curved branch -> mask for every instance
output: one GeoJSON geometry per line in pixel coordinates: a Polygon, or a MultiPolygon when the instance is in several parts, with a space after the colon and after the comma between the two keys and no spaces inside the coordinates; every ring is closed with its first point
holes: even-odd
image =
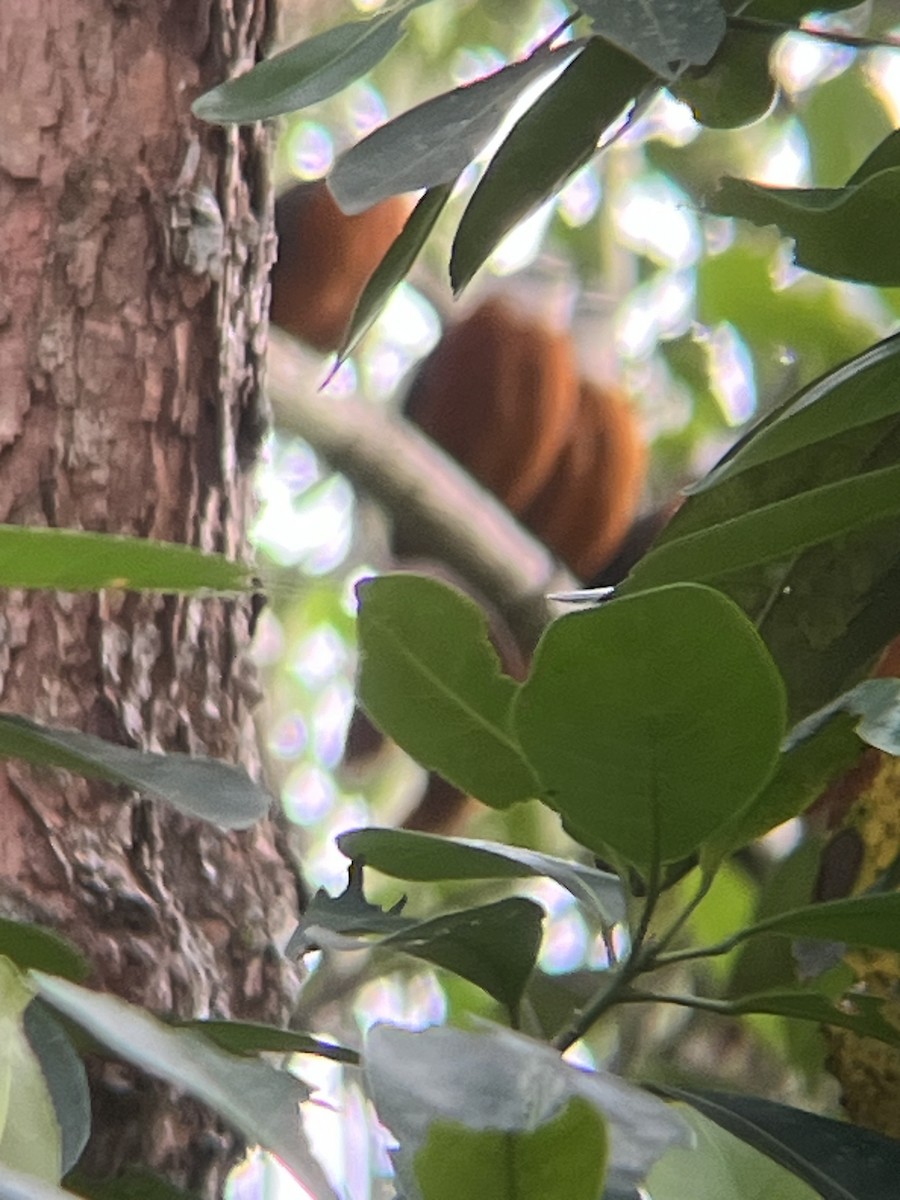
{"type": "Polygon", "coordinates": [[[277,428],[304,439],[357,488],[375,499],[390,515],[399,539],[408,553],[442,560],[500,611],[522,647],[531,649],[545,626],[560,610],[546,595],[578,587],[578,581],[556,562],[551,553],[513,518],[505,507],[437,446],[403,418],[351,397],[324,396],[311,388],[311,357],[292,338],[272,329],[268,365],[268,391],[277,428]]]}

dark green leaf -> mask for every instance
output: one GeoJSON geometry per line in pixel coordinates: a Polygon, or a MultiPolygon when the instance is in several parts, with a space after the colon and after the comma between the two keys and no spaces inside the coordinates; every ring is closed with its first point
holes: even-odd
{"type": "Polygon", "coordinates": [[[726,176],[707,205],[716,214],[743,218],[759,225],[777,225],[783,235],[795,239],[794,258],[799,265],[821,274],[884,286],[900,285],[900,248],[893,233],[900,221],[900,131],[896,131],[883,141],[843,188],[776,188],[726,176]]]}
{"type": "Polygon", "coordinates": [[[713,57],[726,32],[725,14],[718,0],[691,0],[690,4],[663,2],[649,4],[614,0],[582,0],[581,9],[590,19],[597,32],[648,66],[659,75],[670,76],[679,64],[704,65],[713,57]]]}
{"type": "Polygon", "coordinates": [[[429,0],[405,0],[367,20],[350,22],[316,35],[260,63],[243,75],[219,85],[200,96],[191,107],[195,117],[214,123],[247,123],[303,108],[328,98],[376,66],[394,47],[403,36],[403,26],[410,11],[429,0]]]}
{"type": "Polygon", "coordinates": [[[199,1193],[181,1190],[159,1176],[139,1168],[130,1168],[113,1178],[102,1180],[76,1172],[67,1179],[67,1183],[85,1200],[201,1200],[199,1193]]]}
{"type": "Polygon", "coordinates": [[[504,807],[537,794],[537,784],[512,733],[509,710],[518,688],[514,680],[502,674],[499,659],[489,642],[485,616],[472,601],[454,589],[430,579],[394,574],[358,584],[360,659],[358,690],[360,701],[374,722],[417,760],[490,806],[504,807]]]}
{"type": "Polygon", "coordinates": [[[798,740],[781,754],[775,773],[763,789],[748,805],[714,833],[709,843],[704,846],[701,857],[707,868],[714,868],[726,855],[760,837],[778,825],[804,812],[825,790],[829,783],[844,773],[858,761],[864,747],[850,717],[828,722],[805,738],[798,740]]]}
{"type": "Polygon", "coordinates": [[[104,780],[158,796],[189,816],[202,818],[227,829],[248,827],[265,815],[272,801],[249,777],[244,770],[216,760],[179,754],[160,754],[134,750],[76,731],[45,727],[19,716],[0,714],[0,757],[16,757],[36,765],[56,767],[90,778],[104,780]]]}
{"type": "Polygon", "coordinates": [[[789,1169],[816,1189],[824,1200],[894,1200],[900,1175],[900,1142],[868,1130],[758,1097],[705,1091],[695,1092],[665,1087],[664,1094],[683,1100],[731,1133],[789,1169]]]}
{"type": "Polygon", "coordinates": [[[42,926],[0,918],[0,955],[6,956],[22,970],[36,968],[80,982],[88,976],[91,968],[86,960],[74,946],[55,932],[42,926]]]}
{"type": "Polygon", "coordinates": [[[106,588],[153,591],[166,593],[245,592],[254,586],[250,570],[219,555],[207,554],[186,546],[129,537],[58,529],[0,526],[0,586],[12,588],[39,588],[73,592],[106,588]]]}
{"type": "Polygon", "coordinates": [[[518,95],[530,84],[576,51],[571,43],[555,50],[541,47],[527,59],[509,65],[481,79],[424,102],[374,131],[342,155],[329,175],[329,185],[342,209],[348,213],[360,212],[391,195],[453,183],[488,142],[518,95]]]}
{"type": "Polygon", "coordinates": [[[337,839],[338,848],[348,857],[364,859],[367,865],[389,876],[411,881],[519,878],[526,876],[540,876],[552,879],[572,894],[590,912],[596,912],[609,924],[622,923],[626,917],[622,884],[617,876],[576,862],[501,843],[445,837],[398,829],[368,828],[342,834],[337,839]]]}
{"type": "Polygon", "coordinates": [[[453,188],[452,183],[430,189],[421,198],[399,234],[366,284],[355,308],[338,354],[338,364],[346,358],[373,324],[382,311],[392,291],[406,276],[446,205],[453,188]]]}
{"type": "Polygon", "coordinates": [[[64,1175],[73,1168],[80,1158],[91,1132],[91,1104],[85,1069],[65,1031],[43,1002],[37,999],[28,1004],[23,1017],[25,1035],[37,1059],[47,1087],[61,1135],[61,1170],[64,1175]]]}
{"type": "Polygon", "coordinates": [[[689,105],[697,121],[710,128],[729,129],[749,124],[763,117],[774,104],[777,88],[769,67],[769,55],[778,34],[728,30],[708,68],[685,73],[669,86],[672,94],[689,105]]]}
{"type": "Polygon", "coordinates": [[[201,1034],[220,1048],[234,1054],[256,1054],[266,1052],[280,1052],[296,1054],[308,1054],[347,1064],[358,1064],[359,1056],[357,1052],[346,1047],[323,1041],[309,1034],[256,1022],[206,1019],[176,1022],[180,1026],[201,1034]]]}
{"type": "Polygon", "coordinates": [[[469,1129],[457,1122],[436,1120],[430,1127],[422,1147],[415,1155],[414,1171],[425,1200],[458,1200],[462,1196],[481,1196],[501,1200],[595,1200],[600,1193],[606,1169],[606,1132],[603,1117],[585,1100],[576,1096],[569,1100],[555,1115],[532,1131],[513,1132],[469,1129]]]}
{"type": "Polygon", "coordinates": [[[853,945],[861,945],[900,951],[900,891],[883,894],[867,894],[810,906],[777,915],[757,923],[740,934],[740,940],[766,931],[787,936],[816,938],[853,945]]]}
{"type": "Polygon", "coordinates": [[[730,600],[709,589],[688,585],[662,589],[562,618],[549,627],[538,646],[531,676],[523,688],[513,716],[521,742],[542,783],[544,798],[559,811],[575,836],[601,853],[608,848],[640,869],[686,857],[758,792],[775,766],[784,723],[783,685],[756,632],[730,600]]]}
{"type": "Polygon", "coordinates": [[[853,532],[875,522],[900,516],[900,465],[846,479],[796,495],[658,546],[640,561],[629,577],[628,591],[641,590],[685,580],[707,583],[735,571],[790,557],[811,546],[853,532]]]}
{"type": "Polygon", "coordinates": [[[508,231],[556,193],[568,177],[594,155],[602,134],[653,77],[639,62],[595,37],[518,121],[492,159],[469,202],[454,239],[450,265],[451,282],[455,292],[461,291],[508,231]]]}
{"type": "Polygon", "coordinates": [[[335,1200],[335,1194],[306,1143],[296,1106],[309,1097],[308,1089],[289,1073],[275,1070],[265,1062],[231,1056],[189,1030],[169,1028],[142,1010],[110,995],[96,993],[39,972],[32,972],[31,977],[44,1000],[118,1055],[208,1105],[245,1136],[252,1145],[258,1143],[276,1154],[308,1190],[323,1200],[335,1200]]]}
{"type": "Polygon", "coordinates": [[[370,935],[384,936],[404,931],[416,925],[415,919],[401,916],[407,897],[402,897],[388,911],[369,902],[364,895],[364,872],[362,861],[353,861],[348,870],[348,884],[343,892],[334,898],[321,887],[311,898],[297,927],[286,946],[285,953],[288,958],[299,957],[326,944],[338,948],[357,948],[358,938],[370,935]]]}
{"type": "MultiPolygon", "coordinates": [[[[671,1145],[688,1143],[689,1137],[683,1121],[669,1108],[644,1091],[609,1073],[578,1070],[547,1045],[494,1026],[476,1034],[449,1027],[435,1027],[417,1032],[377,1024],[368,1035],[365,1058],[372,1094],[380,1117],[401,1144],[395,1158],[400,1186],[415,1189],[414,1161],[435,1122],[452,1122],[474,1131],[532,1132],[554,1118],[574,1097],[586,1102],[605,1120],[609,1142],[608,1187],[625,1189],[640,1182],[655,1160],[671,1145]]],[[[473,1193],[494,1199],[492,1191],[473,1193]]]]}
{"type": "Polygon", "coordinates": [[[900,1049],[900,1028],[883,1014],[884,998],[851,994],[836,1003],[827,996],[810,990],[793,988],[746,995],[723,1003],[721,1012],[733,1015],[766,1014],[847,1029],[860,1037],[869,1037],[900,1049]]]}

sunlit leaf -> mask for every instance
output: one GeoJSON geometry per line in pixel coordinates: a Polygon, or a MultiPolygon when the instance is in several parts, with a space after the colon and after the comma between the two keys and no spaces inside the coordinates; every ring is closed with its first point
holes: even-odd
{"type": "Polygon", "coordinates": [[[576,1069],[548,1046],[507,1030],[492,1028],[476,1034],[448,1027],[436,1027],[417,1032],[377,1024],[368,1035],[365,1059],[373,1097],[380,1117],[400,1143],[394,1158],[400,1184],[416,1187],[414,1163],[435,1122],[452,1122],[474,1131],[531,1132],[546,1124],[576,1097],[587,1103],[605,1120],[609,1142],[608,1187],[633,1188],[668,1146],[691,1143],[684,1122],[669,1108],[644,1091],[613,1075],[576,1069]]]}
{"type": "Polygon", "coordinates": [[[538,787],[513,734],[509,710],[518,685],[502,673],[498,656],[489,642],[486,618],[473,602],[454,589],[436,581],[411,575],[392,575],[358,584],[360,660],[358,691],[360,702],[374,722],[418,761],[487,804],[500,808],[534,796],[538,787]]]}
{"type": "Polygon", "coordinates": [[[45,1004],[37,998],[27,1005],[23,1015],[23,1027],[30,1047],[36,1058],[52,1104],[61,1139],[61,1174],[65,1175],[79,1160],[88,1140],[91,1130],[91,1100],[84,1065],[63,1028],[45,1004]]]}
{"type": "Polygon", "coordinates": [[[309,1097],[309,1090],[291,1074],[273,1069],[267,1062],[230,1056],[203,1037],[184,1029],[171,1029],[141,1009],[108,994],[96,993],[43,973],[32,972],[30,976],[45,1001],[119,1056],[208,1105],[254,1144],[260,1144],[278,1156],[308,1190],[323,1200],[334,1200],[335,1194],[306,1143],[297,1106],[309,1097]]]}
{"type": "Polygon", "coordinates": [[[553,622],[539,644],[530,678],[523,687],[513,715],[521,743],[542,782],[542,796],[561,813],[568,828],[584,844],[602,853],[608,848],[639,868],[686,857],[758,792],[774,768],[783,731],[784,707],[782,683],[756,632],[738,609],[721,594],[695,586],[675,586],[621,600],[553,622]]]}
{"type": "Polygon", "coordinates": [[[547,1121],[530,1131],[473,1130],[457,1122],[435,1120],[413,1162],[415,1174],[424,1200],[459,1200],[460,1196],[481,1196],[507,1200],[596,1200],[601,1191],[606,1167],[606,1135],[603,1117],[585,1099],[575,1096],[547,1121]]]}
{"type": "Polygon", "coordinates": [[[194,115],[204,120],[217,123],[247,123],[303,108],[328,98],[376,66],[394,47],[403,36],[403,27],[409,12],[430,0],[404,0],[366,20],[350,22],[325,31],[307,39],[258,64],[245,74],[214,87],[198,98],[191,107],[194,115]]]}
{"type": "Polygon", "coordinates": [[[368,828],[342,834],[336,839],[339,850],[349,857],[364,859],[367,865],[389,876],[411,881],[520,878],[526,875],[550,878],[567,890],[590,912],[596,912],[610,924],[624,922],[626,914],[622,884],[618,876],[579,863],[515,846],[479,840],[444,837],[400,829],[368,828]]]}
{"type": "Polygon", "coordinates": [[[455,292],[461,291],[508,231],[561,189],[566,179],[593,156],[603,133],[653,77],[639,62],[595,37],[517,122],[490,162],[463,215],[454,240],[450,264],[451,282],[455,292]]]}
{"type": "Polygon", "coordinates": [[[76,1194],[39,1179],[33,1175],[18,1171],[4,1165],[0,1165],[0,1200],[80,1200],[76,1194]]]}
{"type": "Polygon", "coordinates": [[[329,185],[341,208],[349,214],[361,212],[391,195],[453,183],[488,142],[518,95],[530,84],[576,51],[572,44],[554,50],[542,46],[525,60],[510,64],[485,77],[424,102],[375,130],[340,157],[329,175],[329,185]]]}
{"type": "Polygon", "coordinates": [[[135,750],[77,731],[45,727],[20,716],[0,713],[0,757],[19,758],[36,765],[57,767],[87,777],[115,783],[160,797],[187,815],[208,820],[224,828],[246,828],[264,816],[272,800],[249,777],[244,770],[216,760],[176,753],[161,754],[135,750]]]}
{"type": "Polygon", "coordinates": [[[719,0],[693,0],[688,4],[659,0],[649,4],[640,0],[582,0],[580,7],[591,20],[597,32],[649,66],[656,73],[665,76],[671,75],[679,63],[704,64],[710,61],[726,32],[725,14],[719,0]]]}
{"type": "Polygon", "coordinates": [[[182,545],[114,535],[38,527],[0,526],[0,586],[12,588],[39,588],[73,592],[108,588],[153,591],[166,593],[225,592],[244,592],[255,586],[250,569],[218,555],[210,554],[182,545]]]}

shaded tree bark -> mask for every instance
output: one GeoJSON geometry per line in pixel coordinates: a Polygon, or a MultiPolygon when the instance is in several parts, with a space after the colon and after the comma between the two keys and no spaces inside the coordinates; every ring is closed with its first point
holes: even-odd
{"type": "MultiPolygon", "coordinates": [[[[235,556],[245,555],[250,465],[261,428],[258,402],[273,240],[265,133],[207,128],[190,118],[190,101],[223,76],[254,61],[270,29],[271,0],[52,0],[44,5],[0,5],[0,521],[112,532],[183,542],[235,556]]],[[[296,916],[297,886],[274,823],[229,836],[120,790],[8,762],[0,772],[0,905],[6,914],[50,923],[72,938],[94,963],[93,984],[161,1012],[283,1020],[295,982],[278,951],[296,916]]],[[[0,706],[48,723],[76,727],[129,745],[211,754],[259,769],[251,714],[257,687],[245,657],[251,613],[245,601],[187,600],[109,590],[98,595],[7,594],[0,615],[0,706]]],[[[193,1104],[175,1108],[162,1090],[107,1062],[93,1070],[95,1133],[84,1165],[99,1176],[136,1163],[164,1170],[175,1182],[212,1195],[219,1187],[237,1146],[193,1104]]]]}

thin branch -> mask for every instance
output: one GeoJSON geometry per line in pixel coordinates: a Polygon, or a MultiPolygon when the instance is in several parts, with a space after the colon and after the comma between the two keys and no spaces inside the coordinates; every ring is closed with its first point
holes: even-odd
{"type": "Polygon", "coordinates": [[[880,49],[900,49],[900,39],[889,36],[875,37],[842,33],[836,30],[820,29],[748,16],[731,15],[728,19],[728,24],[733,28],[741,29],[753,32],[767,33],[777,36],[789,33],[798,34],[857,50],[880,49]]]}
{"type": "Polygon", "coordinates": [[[532,649],[546,623],[560,611],[546,596],[578,586],[577,582],[529,532],[522,528],[495,497],[479,486],[459,465],[403,418],[351,397],[325,396],[315,391],[316,376],[308,354],[289,337],[271,330],[267,386],[277,428],[304,439],[357,488],[377,501],[388,513],[407,554],[440,559],[501,612],[522,649],[532,649]]]}

